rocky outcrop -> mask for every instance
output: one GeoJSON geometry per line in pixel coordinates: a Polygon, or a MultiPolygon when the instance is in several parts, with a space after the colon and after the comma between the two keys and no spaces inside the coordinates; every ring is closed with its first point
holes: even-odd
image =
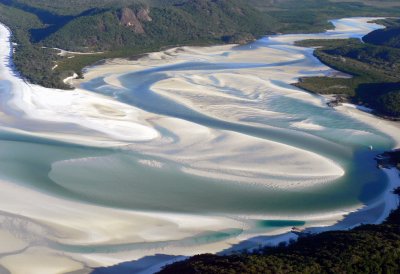
{"type": "Polygon", "coordinates": [[[120,23],[125,26],[130,28],[136,33],[141,34],[145,33],[145,31],[142,23],[144,22],[148,22],[152,21],[152,19],[149,15],[149,9],[145,8],[141,8],[135,15],[135,13],[132,9],[128,8],[124,8],[121,10],[120,19],[120,23]]]}
{"type": "Polygon", "coordinates": [[[137,16],[137,18],[142,22],[148,22],[152,21],[152,19],[149,15],[150,12],[148,8],[142,8],[138,11],[137,16]]]}

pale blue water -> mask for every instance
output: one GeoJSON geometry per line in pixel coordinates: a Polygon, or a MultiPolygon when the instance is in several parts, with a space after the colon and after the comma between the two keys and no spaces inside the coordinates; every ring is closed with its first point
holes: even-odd
{"type": "MultiPolygon", "coordinates": [[[[66,198],[109,207],[148,211],[236,216],[241,215],[304,215],[338,210],[361,203],[368,205],[381,197],[387,185],[387,179],[384,173],[377,168],[373,158],[377,153],[392,148],[394,144],[390,138],[367,125],[324,106],[284,96],[272,96],[267,99],[248,103],[250,107],[259,107],[285,114],[276,118],[257,116],[246,117],[241,122],[252,122],[252,125],[218,119],[185,106],[155,93],[151,88],[153,84],[167,78],[167,72],[191,71],[212,74],[219,71],[234,72],[250,68],[264,69],[274,67],[284,67],[299,63],[299,61],[260,64],[248,63],[225,63],[189,62],[176,65],[166,65],[121,75],[120,80],[125,89],[107,85],[102,76],[83,84],[83,88],[110,96],[149,112],[182,119],[215,129],[233,131],[300,148],[322,155],[336,162],[345,169],[345,175],[334,182],[306,189],[273,189],[267,186],[238,183],[196,176],[182,172],[180,164],[123,148],[98,148],[74,145],[42,138],[36,138],[14,133],[0,132],[0,178],[33,188],[39,191],[66,198]],[[306,120],[325,128],[317,131],[289,128],[289,124],[306,120]],[[143,159],[161,161],[166,165],[162,168],[154,168],[138,163],[143,159]],[[368,136],[349,137],[349,131],[369,132],[368,136]],[[86,157],[96,157],[90,164],[72,160],[86,157]],[[367,148],[371,145],[375,148],[372,152],[367,148]],[[54,164],[68,160],[67,164],[54,164]]],[[[167,242],[93,246],[49,244],[53,248],[69,252],[91,253],[96,252],[112,252],[148,248],[165,247],[176,242],[167,242]]],[[[242,230],[233,229],[224,231],[206,233],[178,241],[182,245],[195,245],[225,240],[241,234],[242,230]]],[[[255,222],[254,228],[258,231],[268,231],[274,228],[302,225],[306,221],[296,218],[290,221],[275,219],[255,222]]],[[[278,47],[282,45],[264,39],[254,43],[254,47],[278,47]]],[[[158,126],[159,133],[178,142],[180,137],[168,130],[158,126]]],[[[306,50],[306,60],[300,61],[313,64],[317,63],[310,50],[306,50]]],[[[239,97],[244,95],[234,89],[224,88],[219,91],[239,97]]],[[[279,87],[293,88],[282,81],[276,80],[271,82],[279,87]]],[[[381,213],[375,210],[370,216],[365,216],[365,222],[372,220],[381,213]]],[[[237,47],[236,51],[244,51],[245,47],[237,47]]],[[[287,51],[295,52],[301,49],[291,48],[287,51]]],[[[287,180],[293,179],[288,175],[287,180]]]]}
{"type": "MultiPolygon", "coordinates": [[[[159,95],[152,90],[152,85],[169,77],[167,73],[172,72],[199,71],[202,75],[209,75],[221,71],[229,73],[236,72],[249,68],[256,68],[260,69],[274,67],[278,69],[302,62],[306,64],[320,64],[312,55],[312,50],[286,47],[287,52],[305,54],[305,59],[287,62],[259,63],[241,63],[187,62],[170,65],[164,65],[121,75],[119,79],[124,89],[109,86],[99,77],[83,84],[83,88],[112,96],[123,102],[133,105],[149,112],[182,119],[216,129],[234,131],[275,141],[311,151],[327,157],[341,164],[346,169],[346,174],[334,183],[314,188],[308,191],[284,190],[273,190],[259,186],[239,185],[229,185],[229,188],[225,187],[225,183],[183,174],[171,167],[168,172],[162,171],[163,185],[167,187],[159,191],[163,193],[162,201],[166,201],[170,210],[188,211],[236,213],[268,213],[301,212],[308,213],[340,208],[360,201],[367,204],[375,200],[385,189],[387,180],[383,172],[375,167],[374,156],[381,151],[391,148],[394,144],[391,139],[368,125],[333,110],[321,104],[320,106],[304,101],[284,96],[273,96],[264,101],[257,102],[257,108],[264,103],[265,109],[285,114],[279,118],[256,116],[246,118],[241,122],[253,122],[253,125],[246,125],[214,118],[159,95]],[[288,124],[307,119],[326,129],[317,131],[294,129],[288,129],[288,124]],[[369,132],[370,136],[349,137],[349,131],[362,131],[369,132]],[[270,128],[254,126],[254,123],[274,127],[270,128]],[[374,152],[367,149],[370,145],[374,146],[374,152]],[[170,177],[174,186],[170,185],[170,177]],[[190,203],[185,203],[187,197],[190,203]],[[175,193],[180,194],[178,199],[175,193]]],[[[248,48],[267,47],[284,47],[286,46],[267,39],[263,39],[253,44],[235,48],[233,51],[249,50],[249,55],[253,51],[248,48]]],[[[240,92],[224,87],[219,91],[241,97],[240,92]]],[[[293,87],[279,80],[271,82],[280,87],[294,89],[293,87]]],[[[151,188],[152,180],[150,176],[145,179],[147,185],[140,185],[140,189],[151,188]]],[[[146,196],[146,192],[142,192],[140,197],[146,196]]],[[[134,176],[144,176],[142,172],[134,176]]],[[[337,35],[330,32],[328,36],[337,35]]],[[[229,56],[228,52],[223,56],[229,56]]]]}

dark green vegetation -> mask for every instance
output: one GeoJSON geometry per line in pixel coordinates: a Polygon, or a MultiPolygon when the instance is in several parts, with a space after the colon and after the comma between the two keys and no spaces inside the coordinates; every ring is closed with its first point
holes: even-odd
{"type": "Polygon", "coordinates": [[[377,101],[378,108],[384,110],[389,115],[400,117],[400,88],[399,90],[386,93],[379,97],[377,101]]]}
{"type": "Polygon", "coordinates": [[[368,35],[368,39],[363,39],[368,43],[363,43],[357,39],[325,41],[317,40],[309,40],[298,42],[298,45],[305,46],[318,46],[314,53],[316,57],[329,66],[353,76],[352,78],[316,77],[303,78],[300,82],[294,85],[312,92],[323,94],[336,94],[344,96],[356,104],[361,104],[372,108],[379,114],[392,117],[400,117],[400,48],[394,46],[394,41],[399,38],[395,31],[391,32],[392,29],[398,29],[400,26],[400,21],[396,20],[386,20],[385,23],[389,27],[385,30],[377,30],[368,35]],[[387,35],[382,37],[382,39],[377,39],[382,31],[389,33],[394,36],[391,38],[387,35]]]}
{"type": "MultiPolygon", "coordinates": [[[[375,274],[382,273],[400,273],[400,209],[396,209],[382,225],[363,225],[348,231],[334,231],[302,237],[296,242],[286,247],[269,248],[261,249],[251,254],[247,254],[227,256],[219,256],[210,254],[195,256],[185,261],[176,263],[166,267],[159,273],[164,274],[176,273],[185,274],[200,273],[205,274],[266,273],[272,273],[276,274],[283,273],[371,273],[375,274]]],[[[395,192],[400,195],[400,188],[395,192]]]]}
{"type": "Polygon", "coordinates": [[[398,167],[396,168],[400,169],[400,149],[396,149],[398,150],[388,151],[387,151],[382,154],[381,154],[375,158],[377,162],[379,168],[387,168],[398,167]]]}
{"type": "Polygon", "coordinates": [[[395,20],[380,20],[379,23],[385,25],[387,29],[384,29],[378,30],[366,35],[363,39],[365,42],[377,45],[387,46],[389,47],[400,48],[400,22],[395,20]]]}
{"type": "Polygon", "coordinates": [[[64,76],[65,72],[54,72],[50,69],[54,66],[54,62],[58,59],[56,54],[52,51],[43,49],[39,46],[33,45],[30,41],[29,28],[38,28],[43,26],[40,20],[34,15],[12,7],[4,6],[0,4],[0,21],[10,27],[14,35],[13,42],[17,43],[16,52],[14,55],[14,63],[20,73],[28,80],[35,83],[39,83],[45,86],[50,86],[54,87],[67,88],[60,80],[64,76]]]}
{"type": "Polygon", "coordinates": [[[14,58],[16,67],[29,81],[50,87],[67,87],[59,80],[75,72],[79,74],[83,67],[105,58],[128,57],[177,45],[204,45],[220,43],[243,43],[269,33],[292,32],[317,32],[332,26],[326,21],[329,19],[350,16],[388,16],[400,14],[400,6],[398,1],[379,1],[382,7],[371,1],[306,0],[302,1],[291,0],[133,0],[12,0],[0,0],[0,21],[8,25],[12,30],[14,35],[13,40],[19,44],[14,58]],[[60,48],[73,51],[88,52],[101,51],[102,53],[91,55],[71,55],[64,57],[57,56],[56,51],[41,47],[60,48]],[[54,64],[59,64],[53,71],[54,64]],[[77,58],[67,58],[73,56],[77,58]]]}

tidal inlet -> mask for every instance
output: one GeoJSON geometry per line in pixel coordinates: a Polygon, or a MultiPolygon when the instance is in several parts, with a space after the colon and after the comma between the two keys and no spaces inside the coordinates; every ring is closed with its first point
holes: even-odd
{"type": "Polygon", "coordinates": [[[158,254],[184,256],[206,253],[226,252],[263,245],[272,245],[298,237],[291,228],[312,231],[350,228],[362,223],[380,223],[394,206],[390,191],[398,176],[394,171],[377,169],[374,156],[399,145],[400,131],[395,124],[375,117],[348,103],[334,109],[326,105],[328,98],[306,92],[293,86],[300,77],[333,75],[335,71],[319,62],[313,55],[313,49],[295,46],[294,41],[313,39],[359,38],[383,26],[370,22],[372,18],[350,18],[331,21],[336,28],[325,33],[268,36],[249,44],[202,47],[179,47],[148,54],[136,60],[112,59],[85,69],[83,80],[71,80],[76,89],[70,90],[49,89],[25,82],[14,69],[12,62],[13,46],[10,41],[11,31],[4,25],[0,25],[0,222],[0,272],[9,273],[88,273],[91,268],[113,265],[158,254]]]}

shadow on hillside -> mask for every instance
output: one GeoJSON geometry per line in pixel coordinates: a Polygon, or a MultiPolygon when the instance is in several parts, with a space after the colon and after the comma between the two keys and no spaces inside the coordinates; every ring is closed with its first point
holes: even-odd
{"type": "Polygon", "coordinates": [[[104,267],[95,269],[91,274],[142,274],[154,273],[160,271],[161,267],[167,264],[171,264],[184,259],[188,257],[182,256],[176,256],[160,254],[157,254],[153,256],[147,256],[140,259],[136,261],[126,262],[116,265],[108,267],[104,267]]]}

